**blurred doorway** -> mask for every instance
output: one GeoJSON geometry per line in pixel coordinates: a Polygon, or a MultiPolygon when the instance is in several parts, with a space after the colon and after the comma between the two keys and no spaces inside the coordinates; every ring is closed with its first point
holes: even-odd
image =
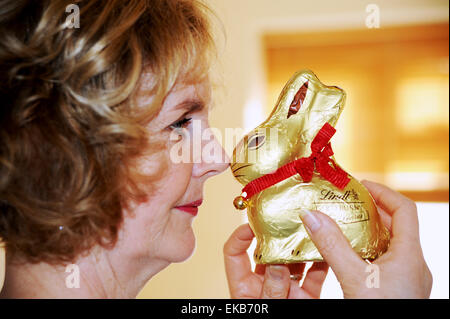
{"type": "Polygon", "coordinates": [[[263,38],[268,93],[267,100],[267,114],[272,109],[283,86],[295,71],[306,68],[314,71],[322,82],[328,85],[337,85],[347,92],[347,102],[337,126],[337,134],[332,140],[338,162],[358,179],[365,178],[385,183],[417,201],[448,202],[449,196],[449,24],[439,24],[408,26],[374,29],[366,29],[330,32],[292,33],[266,33],[263,38]]]}

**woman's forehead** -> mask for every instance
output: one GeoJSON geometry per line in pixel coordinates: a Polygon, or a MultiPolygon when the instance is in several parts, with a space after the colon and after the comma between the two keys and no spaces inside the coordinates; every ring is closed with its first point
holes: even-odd
{"type": "Polygon", "coordinates": [[[211,83],[208,81],[202,81],[197,83],[185,83],[181,82],[175,85],[169,93],[166,98],[164,104],[175,105],[183,102],[186,100],[197,100],[201,102],[207,106],[210,102],[211,96],[211,83]]]}
{"type": "MultiPolygon", "coordinates": [[[[211,99],[212,85],[209,77],[203,77],[195,81],[191,79],[187,80],[180,79],[169,89],[165,97],[162,97],[163,105],[176,103],[183,99],[196,99],[202,101],[205,105],[209,105],[211,99]]],[[[148,105],[151,101],[155,101],[155,95],[158,90],[154,87],[158,85],[155,79],[155,76],[150,73],[143,74],[137,91],[136,98],[138,105],[148,105]]]]}

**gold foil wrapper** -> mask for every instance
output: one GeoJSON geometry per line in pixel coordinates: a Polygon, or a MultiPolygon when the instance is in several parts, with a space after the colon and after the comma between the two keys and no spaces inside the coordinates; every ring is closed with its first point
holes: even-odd
{"type": "MultiPolygon", "coordinates": [[[[339,189],[314,170],[311,182],[304,182],[298,173],[256,194],[246,201],[239,197],[235,199],[234,204],[242,209],[246,208],[249,222],[257,241],[254,257],[256,264],[281,264],[324,260],[309,237],[300,218],[299,213],[302,209],[319,210],[335,220],[349,241],[354,250],[364,259],[374,260],[387,250],[390,237],[389,233],[382,223],[374,201],[367,189],[349,174],[350,181],[344,189],[339,189]]],[[[308,157],[311,153],[311,143],[318,132],[326,122],[334,127],[343,109],[346,95],[342,89],[334,86],[326,86],[320,82],[313,72],[305,70],[296,73],[288,82],[282,91],[275,107],[268,119],[244,137],[235,148],[231,168],[236,179],[244,186],[254,179],[273,172],[280,167],[301,157],[308,157]]]]}

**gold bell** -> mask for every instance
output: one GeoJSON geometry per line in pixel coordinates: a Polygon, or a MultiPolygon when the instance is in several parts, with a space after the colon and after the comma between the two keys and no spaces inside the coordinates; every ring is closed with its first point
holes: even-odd
{"type": "Polygon", "coordinates": [[[247,202],[242,196],[239,196],[234,199],[233,203],[236,209],[241,210],[243,210],[248,207],[247,206],[248,203],[247,202]]]}

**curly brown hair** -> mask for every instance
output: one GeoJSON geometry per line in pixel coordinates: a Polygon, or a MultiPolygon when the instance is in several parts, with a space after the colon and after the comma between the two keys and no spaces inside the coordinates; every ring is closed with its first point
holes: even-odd
{"type": "Polygon", "coordinates": [[[203,3],[195,0],[88,0],[84,1],[50,0],[10,0],[0,2],[0,237],[6,245],[7,252],[27,262],[70,263],[82,253],[97,245],[112,247],[116,242],[124,211],[132,200],[143,200],[148,190],[141,187],[160,175],[145,176],[136,169],[136,161],[150,150],[154,152],[162,146],[152,139],[145,127],[160,109],[165,96],[178,81],[197,81],[199,77],[206,75],[213,44],[208,17],[209,11],[203,3]],[[150,75],[152,85],[146,84],[146,92],[153,97],[151,105],[142,109],[134,102],[144,75],[150,75]],[[79,28],[68,25],[66,7],[74,2],[79,8],[79,28]]]}

